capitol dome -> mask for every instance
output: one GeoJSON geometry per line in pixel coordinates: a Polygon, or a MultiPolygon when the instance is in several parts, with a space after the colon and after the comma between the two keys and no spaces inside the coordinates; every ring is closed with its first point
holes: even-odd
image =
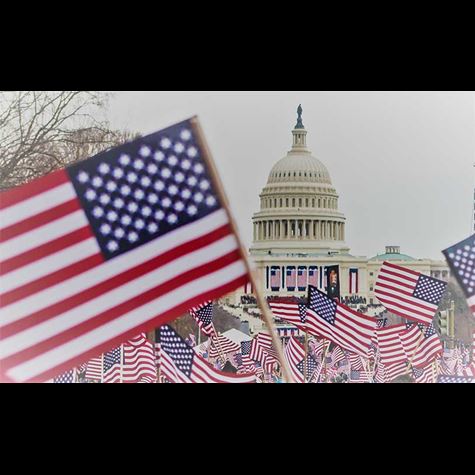
{"type": "Polygon", "coordinates": [[[338,211],[338,195],[333,185],[327,168],[320,160],[313,156],[306,143],[307,132],[302,121],[302,109],[299,105],[297,123],[292,131],[293,143],[290,151],[272,167],[267,182],[260,195],[261,203],[260,211],[254,214],[254,237],[252,250],[256,252],[268,252],[272,249],[290,252],[345,252],[349,250],[344,242],[344,232],[345,216],[338,211]]]}

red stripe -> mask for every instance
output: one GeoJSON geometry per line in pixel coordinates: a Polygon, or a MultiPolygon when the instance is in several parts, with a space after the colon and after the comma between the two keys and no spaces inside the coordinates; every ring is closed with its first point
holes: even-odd
{"type": "Polygon", "coordinates": [[[59,170],[34,180],[26,184],[4,192],[0,194],[0,210],[16,204],[69,181],[69,178],[65,170],[59,170]]]}
{"type": "Polygon", "coordinates": [[[89,226],[85,226],[70,233],[48,242],[30,250],[6,260],[0,263],[0,276],[4,275],[26,265],[55,253],[89,238],[93,236],[92,232],[89,226]]]}
{"type": "Polygon", "coordinates": [[[101,254],[95,254],[84,259],[74,263],[50,274],[33,281],[0,295],[0,308],[2,308],[52,286],[76,276],[91,269],[100,265],[105,261],[101,254]]]}
{"type": "Polygon", "coordinates": [[[4,326],[1,330],[2,338],[6,338],[16,333],[55,317],[85,302],[93,299],[128,282],[154,270],[182,256],[202,248],[231,233],[229,226],[227,224],[211,232],[187,242],[180,246],[172,249],[144,263],[140,264],[94,286],[84,290],[63,300],[12,323],[4,326]]]}
{"type": "MultiPolygon", "coordinates": [[[[377,284],[382,285],[380,281],[382,280],[396,284],[407,288],[413,290],[415,289],[415,285],[413,285],[405,283],[400,280],[392,279],[383,275],[379,274],[377,284]]],[[[417,283],[417,280],[412,282],[415,284],[417,283]]]]}
{"type": "Polygon", "coordinates": [[[81,207],[77,198],[73,198],[73,199],[35,215],[0,230],[0,242],[4,242],[51,222],[74,212],[81,208],[81,207]]]}
{"type": "Polygon", "coordinates": [[[191,307],[200,304],[204,300],[209,299],[213,300],[218,298],[231,292],[237,288],[244,285],[248,280],[248,275],[243,275],[228,283],[203,293],[180,304],[166,312],[112,339],[105,343],[99,345],[94,348],[51,369],[25,382],[42,382],[50,379],[74,367],[78,366],[82,363],[107,351],[119,345],[128,339],[136,336],[138,332],[143,331],[147,332],[153,330],[182,315],[191,307]]]}
{"type": "Polygon", "coordinates": [[[420,273],[407,268],[396,265],[389,262],[385,261],[382,266],[382,268],[385,267],[389,267],[395,269],[399,269],[397,270],[403,271],[407,273],[412,274],[418,277],[420,276],[420,273]]]}
{"type": "Polygon", "coordinates": [[[209,263],[204,264],[180,275],[173,279],[161,284],[111,308],[103,312],[98,314],[79,324],[30,347],[25,350],[5,358],[2,363],[5,367],[9,368],[30,359],[93,330],[153,300],[190,282],[222,268],[240,259],[239,251],[234,251],[209,263]]]}

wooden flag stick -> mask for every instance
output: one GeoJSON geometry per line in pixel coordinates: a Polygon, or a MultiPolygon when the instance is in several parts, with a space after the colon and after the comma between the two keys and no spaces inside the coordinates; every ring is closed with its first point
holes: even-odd
{"type": "Polygon", "coordinates": [[[221,203],[227,214],[230,226],[234,234],[239,246],[241,256],[245,264],[249,278],[253,287],[257,303],[261,311],[269,331],[271,335],[273,344],[276,349],[283,371],[284,380],[287,382],[294,382],[284,356],[282,344],[276,330],[272,314],[268,306],[254,272],[252,268],[246,251],[240,237],[236,223],[232,215],[227,197],[210,150],[206,141],[203,131],[199,122],[198,117],[194,116],[191,120],[192,127],[196,135],[201,149],[203,153],[203,158],[208,168],[209,173],[215,189],[220,199],[221,203]]]}

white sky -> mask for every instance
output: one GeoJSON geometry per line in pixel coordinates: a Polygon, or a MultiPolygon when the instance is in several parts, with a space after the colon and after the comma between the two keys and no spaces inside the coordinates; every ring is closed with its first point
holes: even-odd
{"type": "Polygon", "coordinates": [[[199,116],[226,189],[244,243],[249,247],[252,237],[251,215],[259,208],[259,194],[265,184],[271,168],[291,148],[291,130],[296,122],[296,108],[300,102],[303,108],[303,122],[308,132],[307,144],[311,150],[327,167],[340,197],[339,208],[347,216],[346,241],[354,255],[372,256],[383,251],[385,245],[401,245],[401,251],[417,258],[428,257],[442,260],[442,249],[468,236],[470,232],[474,181],[475,143],[475,93],[471,92],[141,92],[116,92],[110,104],[110,125],[147,134],[194,115],[199,116]]]}

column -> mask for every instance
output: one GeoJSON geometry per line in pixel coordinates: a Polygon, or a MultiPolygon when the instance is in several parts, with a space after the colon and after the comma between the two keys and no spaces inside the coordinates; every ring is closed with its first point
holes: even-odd
{"type": "Polygon", "coordinates": [[[310,220],[310,239],[314,239],[314,220],[310,220]]]}
{"type": "Polygon", "coordinates": [[[286,220],[287,222],[287,239],[290,239],[291,237],[291,229],[290,220],[286,220]]]}

